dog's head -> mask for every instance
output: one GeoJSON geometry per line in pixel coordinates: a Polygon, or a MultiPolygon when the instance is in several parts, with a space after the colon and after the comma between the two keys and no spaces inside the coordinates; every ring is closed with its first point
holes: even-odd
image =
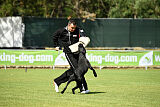
{"type": "Polygon", "coordinates": [[[81,53],[85,54],[86,53],[86,49],[84,48],[83,44],[79,44],[78,46],[78,50],[80,54],[81,53]]]}

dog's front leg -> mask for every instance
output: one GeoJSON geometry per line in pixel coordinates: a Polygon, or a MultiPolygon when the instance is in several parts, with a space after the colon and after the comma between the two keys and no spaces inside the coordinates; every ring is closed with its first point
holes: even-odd
{"type": "Polygon", "coordinates": [[[72,89],[72,93],[75,94],[75,91],[78,87],[78,85],[75,85],[77,86],[72,89]]]}
{"type": "Polygon", "coordinates": [[[78,88],[79,88],[81,93],[82,89],[82,83],[80,81],[76,80],[76,86],[72,89],[72,93],[75,94],[75,90],[78,88]]]}
{"type": "Polygon", "coordinates": [[[97,73],[96,72],[93,68],[94,67],[90,67],[90,68],[93,72],[94,76],[97,77],[97,73]]]}

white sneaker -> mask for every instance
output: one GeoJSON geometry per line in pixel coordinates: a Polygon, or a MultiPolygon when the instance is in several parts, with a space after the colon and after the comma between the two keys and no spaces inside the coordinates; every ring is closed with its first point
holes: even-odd
{"type": "Polygon", "coordinates": [[[86,94],[90,92],[90,90],[86,90],[86,92],[85,90],[86,94]]]}
{"type": "Polygon", "coordinates": [[[55,87],[55,91],[58,92],[59,92],[58,85],[54,82],[55,87]]]}
{"type": "Polygon", "coordinates": [[[85,91],[80,92],[84,94],[85,94],[85,91]]]}
{"type": "Polygon", "coordinates": [[[80,93],[86,94],[90,92],[90,90],[85,90],[87,91],[83,91],[80,93]]]}

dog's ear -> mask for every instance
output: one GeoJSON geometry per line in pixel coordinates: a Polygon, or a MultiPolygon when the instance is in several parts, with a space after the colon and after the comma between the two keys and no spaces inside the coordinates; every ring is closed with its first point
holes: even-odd
{"type": "Polygon", "coordinates": [[[86,53],[86,49],[84,48],[83,44],[79,44],[78,46],[79,48],[79,52],[83,53],[84,55],[86,53]]]}
{"type": "Polygon", "coordinates": [[[77,46],[79,47],[83,47],[83,44],[81,43],[77,46]]]}

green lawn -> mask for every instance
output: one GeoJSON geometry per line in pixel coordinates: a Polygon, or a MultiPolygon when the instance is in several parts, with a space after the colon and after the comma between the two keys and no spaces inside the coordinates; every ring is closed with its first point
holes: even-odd
{"type": "MultiPolygon", "coordinates": [[[[71,88],[75,86],[75,82],[71,83],[64,94],[56,93],[53,87],[52,83],[54,78],[58,76],[64,72],[64,70],[40,69],[29,69],[26,73],[24,69],[9,69],[5,70],[0,68],[0,107],[58,107],[160,107],[160,70],[155,70],[151,69],[147,70],[139,69],[112,69],[96,70],[99,77],[95,78],[90,70],[88,72],[85,76],[88,84],[89,90],[92,91],[88,94],[80,94],[78,89],[75,95],[72,95],[71,88]]],[[[59,89],[61,90],[64,88],[65,84],[62,84],[59,89]]]]}

